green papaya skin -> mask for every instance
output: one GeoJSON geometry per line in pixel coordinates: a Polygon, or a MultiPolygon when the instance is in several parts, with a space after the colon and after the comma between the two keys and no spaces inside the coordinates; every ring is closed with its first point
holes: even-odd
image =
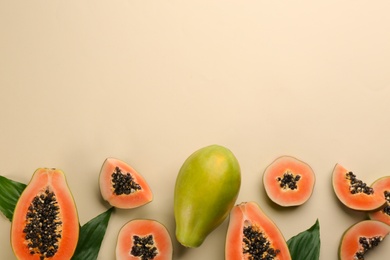
{"type": "Polygon", "coordinates": [[[235,203],[241,186],[241,172],[239,164],[233,153],[228,149],[219,145],[210,145],[196,151],[187,158],[180,169],[176,181],[174,193],[174,213],[176,224],[176,238],[184,247],[199,247],[208,235],[224,221],[229,214],[235,203]]]}

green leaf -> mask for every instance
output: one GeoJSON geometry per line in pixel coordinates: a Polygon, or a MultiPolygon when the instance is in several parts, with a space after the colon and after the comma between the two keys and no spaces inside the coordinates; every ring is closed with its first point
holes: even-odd
{"type": "Polygon", "coordinates": [[[320,250],[320,227],[318,219],[317,219],[314,225],[307,230],[296,235],[290,238],[287,242],[290,252],[292,260],[303,260],[301,259],[310,260],[319,260],[320,250]]]}
{"type": "Polygon", "coordinates": [[[25,188],[26,186],[25,184],[14,181],[0,175],[0,211],[11,221],[16,204],[21,194],[25,188]]]}
{"type": "Polygon", "coordinates": [[[111,208],[97,216],[82,226],[80,230],[79,240],[77,246],[75,253],[72,258],[72,260],[93,260],[97,259],[99,252],[107,227],[111,214],[113,210],[113,206],[111,208]]]}

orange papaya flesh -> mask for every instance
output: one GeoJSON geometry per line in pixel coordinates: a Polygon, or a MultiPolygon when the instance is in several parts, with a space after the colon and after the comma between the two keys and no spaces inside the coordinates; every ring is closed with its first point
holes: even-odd
{"type": "Polygon", "coordinates": [[[365,211],[370,211],[378,209],[384,206],[386,202],[383,196],[378,192],[361,180],[356,177],[356,175],[339,164],[336,164],[333,170],[332,177],[332,182],[334,191],[337,197],[343,204],[349,208],[356,210],[365,211]]]}
{"type": "Polygon", "coordinates": [[[377,210],[369,212],[368,214],[370,219],[381,221],[389,225],[390,225],[390,176],[385,176],[375,181],[371,186],[375,191],[383,196],[386,201],[386,202],[385,206],[377,210]]]}
{"type": "Polygon", "coordinates": [[[367,251],[372,250],[379,245],[382,240],[389,234],[390,230],[390,226],[382,222],[373,220],[363,220],[353,225],[346,230],[343,235],[340,241],[339,248],[339,260],[364,259],[364,256],[367,251]]]}
{"type": "Polygon", "coordinates": [[[79,223],[77,210],[73,198],[66,181],[64,173],[60,170],[52,168],[40,168],[35,171],[31,180],[21,195],[16,205],[13,216],[11,227],[11,244],[15,255],[17,259],[37,259],[42,260],[49,259],[53,260],[60,259],[70,259],[74,253],[77,245],[79,234],[79,223]]]}
{"type": "Polygon", "coordinates": [[[311,196],[314,189],[315,181],[315,174],[312,168],[306,163],[292,156],[281,156],[272,162],[265,170],[263,176],[263,183],[267,196],[275,203],[283,207],[303,205],[311,196]]]}
{"type": "Polygon", "coordinates": [[[245,202],[235,206],[231,211],[226,238],[225,249],[225,260],[231,260],[254,259],[268,259],[291,260],[291,256],[286,242],[284,237],[276,225],[262,210],[256,202],[245,202]]]}
{"type": "Polygon", "coordinates": [[[162,260],[171,260],[173,255],[173,247],[170,235],[165,226],[156,220],[146,219],[135,219],[126,223],[120,230],[118,236],[116,248],[116,259],[119,260],[162,260]]]}
{"type": "Polygon", "coordinates": [[[102,197],[106,201],[112,206],[124,209],[129,209],[139,207],[145,205],[153,200],[153,194],[147,182],[144,177],[128,164],[116,158],[107,158],[104,162],[101,169],[99,177],[99,184],[102,197]]]}

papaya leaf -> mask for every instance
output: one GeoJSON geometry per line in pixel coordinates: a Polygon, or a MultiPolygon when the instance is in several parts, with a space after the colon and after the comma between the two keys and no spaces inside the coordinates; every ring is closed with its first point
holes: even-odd
{"type": "Polygon", "coordinates": [[[320,250],[320,227],[318,219],[317,219],[314,225],[307,230],[300,233],[290,238],[287,242],[288,247],[292,258],[292,260],[300,260],[304,259],[311,260],[319,260],[320,250]]]}
{"type": "Polygon", "coordinates": [[[25,184],[11,180],[5,177],[0,175],[0,210],[11,222],[13,216],[14,210],[17,202],[21,194],[25,188],[26,186],[25,184]]]}
{"type": "Polygon", "coordinates": [[[79,239],[75,253],[72,258],[72,260],[93,260],[97,259],[99,252],[108,224],[111,214],[113,210],[112,206],[111,208],[92,219],[80,228],[80,232],[79,239]]]}

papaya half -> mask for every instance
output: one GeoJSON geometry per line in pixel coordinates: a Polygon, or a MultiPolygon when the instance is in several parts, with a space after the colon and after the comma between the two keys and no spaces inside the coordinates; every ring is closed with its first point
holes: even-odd
{"type": "Polygon", "coordinates": [[[352,171],[348,170],[341,165],[337,163],[334,168],[332,174],[332,182],[334,191],[336,195],[340,202],[350,209],[362,211],[370,211],[378,209],[382,207],[386,202],[385,197],[357,177],[352,171]]]}
{"type": "Polygon", "coordinates": [[[281,156],[273,161],[265,170],[263,174],[263,183],[267,196],[275,203],[284,207],[303,205],[311,196],[314,189],[315,181],[315,174],[312,168],[306,163],[292,156],[281,156]]]}
{"type": "Polygon", "coordinates": [[[153,200],[153,194],[145,178],[132,167],[123,161],[115,158],[107,158],[102,165],[99,177],[99,185],[102,197],[106,201],[112,206],[117,208],[128,209],[139,207],[145,205],[153,200]]]}
{"type": "Polygon", "coordinates": [[[239,164],[233,153],[228,149],[219,145],[211,145],[202,148],[191,154],[185,161],[181,167],[176,180],[174,192],[174,213],[176,224],[176,238],[184,247],[199,247],[208,235],[226,219],[236,200],[240,189],[241,181],[241,173],[239,164]]]}
{"type": "Polygon", "coordinates": [[[32,259],[43,260],[70,259],[74,253],[77,245],[79,234],[79,223],[77,209],[71,193],[66,181],[64,173],[60,170],[52,168],[39,168],[34,173],[32,178],[19,198],[14,211],[11,227],[11,244],[15,255],[17,259],[32,259]]]}
{"type": "Polygon", "coordinates": [[[291,260],[291,257],[285,238],[276,225],[262,210],[256,202],[251,201],[249,202],[244,202],[235,206],[231,211],[226,238],[225,249],[225,260],[259,259],[268,259],[291,260]]]}
{"type": "Polygon", "coordinates": [[[128,222],[120,229],[117,240],[116,251],[116,260],[171,260],[173,255],[173,247],[170,235],[167,229],[158,221],[150,219],[135,219],[128,222]]]}

